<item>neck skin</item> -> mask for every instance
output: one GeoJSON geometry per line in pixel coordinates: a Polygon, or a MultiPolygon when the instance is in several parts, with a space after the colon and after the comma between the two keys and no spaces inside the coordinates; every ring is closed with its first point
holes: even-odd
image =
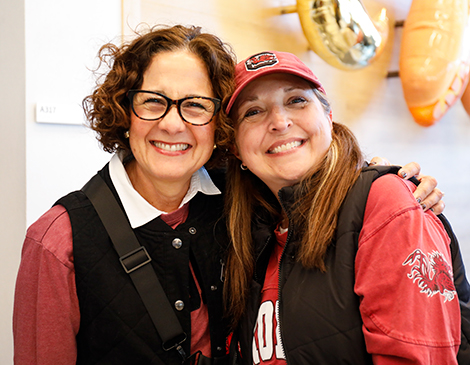
{"type": "Polygon", "coordinates": [[[141,171],[135,168],[136,164],[135,159],[124,166],[134,188],[146,201],[159,210],[163,212],[170,213],[178,209],[190,186],[190,180],[184,181],[169,181],[151,180],[144,176],[143,177],[141,171]]]}

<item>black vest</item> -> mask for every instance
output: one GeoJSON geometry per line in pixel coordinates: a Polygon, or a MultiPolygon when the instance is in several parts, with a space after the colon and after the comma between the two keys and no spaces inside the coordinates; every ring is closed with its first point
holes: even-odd
{"type": "MultiPolygon", "coordinates": [[[[161,340],[129,276],[124,271],[117,254],[96,212],[85,195],[79,190],[68,195],[56,202],[66,208],[71,220],[73,239],[73,250],[77,292],[81,315],[79,332],[77,336],[78,364],[181,364],[181,359],[175,350],[166,352],[162,349],[161,340]]],[[[200,306],[202,299],[208,306],[213,358],[222,357],[225,353],[226,328],[223,319],[221,268],[221,259],[226,243],[225,223],[221,222],[223,203],[222,195],[207,196],[199,193],[191,201],[187,220],[174,230],[158,218],[134,230],[139,243],[145,247],[152,259],[152,265],[155,270],[164,290],[172,305],[178,300],[184,301],[184,309],[174,311],[188,337],[183,346],[187,354],[190,354],[191,329],[190,312],[200,306]],[[203,294],[198,296],[197,288],[189,269],[190,260],[203,294]],[[176,237],[183,242],[181,248],[176,248],[171,244],[176,237]]],[[[107,165],[100,173],[120,203],[110,179],[107,165]]]]}
{"type": "MultiPolygon", "coordinates": [[[[362,331],[362,321],[359,309],[359,299],[354,292],[355,273],[354,266],[358,245],[358,241],[370,187],[374,180],[387,172],[396,173],[399,168],[389,167],[369,167],[362,172],[358,180],[348,194],[339,213],[337,232],[327,251],[325,261],[327,271],[323,273],[316,269],[311,270],[303,268],[295,259],[295,245],[289,244],[282,259],[280,276],[281,298],[279,312],[284,351],[289,364],[355,364],[359,365],[372,364],[372,358],[367,352],[362,331]]],[[[270,254],[269,248],[259,253],[249,307],[241,324],[239,333],[242,351],[243,363],[252,364],[251,346],[254,324],[257,318],[261,290],[270,254]]],[[[455,286],[458,293],[462,312],[466,314],[468,318],[462,318],[462,343],[459,355],[459,361],[464,364],[469,355],[469,347],[465,333],[469,334],[470,291],[457,242],[447,221],[442,215],[441,219],[453,241],[454,246],[452,250],[455,286]]],[[[254,242],[265,242],[264,247],[273,247],[275,238],[271,233],[272,227],[260,225],[254,232],[254,242]]],[[[293,196],[293,187],[281,189],[280,198],[288,207],[293,196]]]]}

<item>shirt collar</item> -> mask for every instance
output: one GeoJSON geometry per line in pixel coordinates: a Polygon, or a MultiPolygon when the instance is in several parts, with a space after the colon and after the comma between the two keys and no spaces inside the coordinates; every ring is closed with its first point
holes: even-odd
{"type": "MultiPolygon", "coordinates": [[[[116,153],[111,159],[109,165],[109,171],[111,180],[121,201],[132,228],[137,228],[166,213],[157,209],[149,203],[134,189],[122,162],[125,156],[125,153],[116,153]]],[[[212,181],[206,169],[202,167],[192,175],[189,188],[179,207],[179,208],[190,201],[199,192],[208,195],[222,194],[212,181]]]]}

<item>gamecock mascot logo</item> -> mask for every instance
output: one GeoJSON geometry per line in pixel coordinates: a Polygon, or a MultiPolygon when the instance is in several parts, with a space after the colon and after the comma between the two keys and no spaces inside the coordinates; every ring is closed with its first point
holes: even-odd
{"type": "Polygon", "coordinates": [[[255,71],[261,68],[273,66],[279,62],[275,54],[270,52],[264,52],[251,56],[245,63],[245,67],[247,71],[255,71]]]}
{"type": "Polygon", "coordinates": [[[421,293],[426,293],[430,297],[438,293],[445,297],[445,302],[453,300],[456,294],[455,288],[453,280],[452,267],[446,261],[442,254],[434,250],[430,255],[428,252],[428,257],[419,249],[417,249],[409,255],[402,265],[404,266],[409,265],[411,266],[411,272],[406,276],[416,282],[421,290],[421,293]]]}

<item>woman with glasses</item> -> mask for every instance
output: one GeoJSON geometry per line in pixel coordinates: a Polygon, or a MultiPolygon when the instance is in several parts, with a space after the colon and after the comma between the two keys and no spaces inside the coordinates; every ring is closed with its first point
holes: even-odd
{"type": "Polygon", "coordinates": [[[111,67],[105,79],[84,102],[86,114],[105,151],[115,152],[111,160],[98,174],[110,189],[115,200],[124,212],[139,243],[143,246],[171,307],[186,336],[178,349],[166,349],[127,273],[97,213],[83,191],[74,192],[65,197],[28,229],[17,281],[14,318],[15,364],[181,364],[184,356],[195,355],[188,363],[198,357],[200,362],[212,360],[214,364],[222,364],[226,356],[226,330],[222,310],[221,254],[227,241],[224,223],[220,223],[223,206],[223,174],[215,172],[209,174],[203,165],[215,166],[220,159],[216,144],[216,131],[219,127],[218,113],[222,100],[232,89],[235,59],[229,48],[215,36],[201,32],[200,28],[177,26],[152,30],[124,46],[105,45],[100,52],[100,60],[111,67]]]}
{"type": "MultiPolygon", "coordinates": [[[[129,275],[135,272],[127,264],[129,257],[118,255],[98,214],[88,197],[82,191],[74,192],[59,200],[56,205],[29,228],[24,245],[15,296],[14,321],[15,364],[182,364],[182,356],[196,355],[201,363],[223,364],[226,353],[226,328],[222,305],[223,253],[227,242],[225,224],[222,219],[224,174],[216,168],[224,158],[221,148],[221,124],[218,113],[222,103],[233,90],[235,59],[228,47],[215,36],[201,32],[199,28],[174,27],[154,29],[120,48],[108,43],[101,51],[101,61],[111,68],[102,82],[84,102],[86,114],[104,150],[115,154],[98,175],[110,189],[114,200],[125,215],[142,249],[143,259],[135,266],[151,267],[155,272],[170,305],[186,336],[178,347],[170,348],[163,343],[129,275]]],[[[440,200],[432,179],[428,179],[420,193],[423,197],[431,192],[429,202],[440,200]]],[[[418,172],[415,164],[404,169],[410,176],[418,172]]],[[[167,317],[158,307],[156,317],[167,317]]]]}

